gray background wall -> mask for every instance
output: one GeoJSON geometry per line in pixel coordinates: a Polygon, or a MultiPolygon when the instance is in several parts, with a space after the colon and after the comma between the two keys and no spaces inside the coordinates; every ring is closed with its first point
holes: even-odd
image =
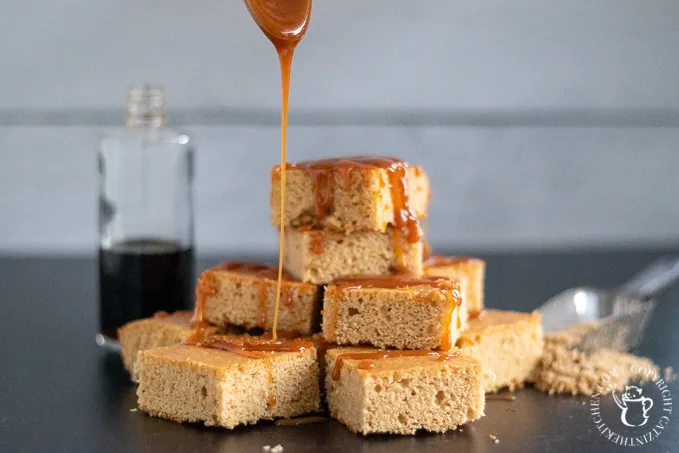
{"type": "MultiPolygon", "coordinates": [[[[431,176],[435,191],[427,230],[436,247],[466,249],[553,248],[598,246],[673,245],[679,244],[679,82],[679,3],[673,0],[517,1],[486,0],[482,2],[386,0],[316,0],[310,29],[296,56],[293,73],[289,149],[291,160],[343,154],[393,154],[422,164],[431,176]]],[[[168,89],[171,119],[194,132],[198,142],[196,204],[198,250],[211,253],[270,253],[277,241],[268,219],[268,168],[278,160],[278,122],[279,82],[273,51],[239,1],[163,2],[148,0],[42,2],[5,0],[1,17],[0,62],[0,252],[89,253],[96,244],[96,192],[95,149],[97,136],[121,121],[125,87],[132,80],[162,81],[168,89]]]]}

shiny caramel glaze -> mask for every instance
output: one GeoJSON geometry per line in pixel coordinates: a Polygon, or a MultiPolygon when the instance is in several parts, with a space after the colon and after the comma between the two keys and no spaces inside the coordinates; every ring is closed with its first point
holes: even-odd
{"type": "Polygon", "coordinates": [[[310,226],[302,226],[298,228],[299,232],[309,232],[310,244],[312,253],[318,255],[323,252],[324,230],[322,229],[317,229],[310,226]]]}
{"type": "MultiPolygon", "coordinates": [[[[444,295],[449,303],[450,307],[442,322],[444,330],[440,346],[440,350],[450,350],[454,345],[451,326],[455,311],[462,303],[460,292],[459,282],[442,277],[430,276],[417,277],[403,273],[388,275],[360,275],[341,277],[332,281],[329,285],[345,289],[379,288],[384,289],[409,289],[420,286],[426,286],[439,291],[444,295]]],[[[456,324],[457,330],[461,328],[459,309],[456,324]]],[[[412,293],[416,300],[422,296],[412,293]]]]}
{"type": "Polygon", "coordinates": [[[459,293],[459,284],[455,281],[443,277],[429,276],[418,277],[405,273],[397,273],[388,275],[357,275],[340,277],[332,281],[329,285],[337,286],[343,289],[377,288],[388,289],[396,289],[409,288],[419,286],[425,286],[444,291],[448,291],[456,300],[457,305],[461,304],[459,293]]]}
{"type": "Polygon", "coordinates": [[[284,245],[285,185],[286,175],[285,166],[286,162],[288,109],[290,76],[294,50],[305,34],[310,19],[312,0],[245,0],[246,5],[255,21],[274,46],[278,54],[281,77],[281,163],[282,167],[280,183],[281,196],[280,201],[281,218],[279,234],[279,262],[277,280],[277,287],[272,330],[273,340],[277,338],[277,328],[282,282],[282,269],[284,245]]]}
{"type": "Polygon", "coordinates": [[[193,329],[191,334],[184,343],[192,345],[203,341],[207,338],[208,334],[212,327],[210,324],[204,321],[200,321],[193,324],[193,329]]]}
{"type": "Polygon", "coordinates": [[[339,355],[336,360],[333,368],[332,377],[333,380],[338,380],[340,376],[342,366],[345,360],[361,360],[358,365],[358,369],[370,369],[375,367],[375,360],[394,358],[411,357],[435,357],[437,361],[446,361],[460,355],[456,352],[452,352],[444,353],[426,350],[404,350],[402,351],[387,351],[367,352],[348,353],[339,355]]]}
{"type": "Polygon", "coordinates": [[[214,335],[192,345],[200,347],[224,350],[245,357],[256,359],[262,359],[268,357],[271,353],[282,352],[301,352],[307,349],[314,348],[314,342],[292,339],[280,339],[276,341],[256,338],[248,338],[236,339],[232,337],[218,335],[214,335]]]}
{"type": "Polygon", "coordinates": [[[245,0],[245,4],[256,23],[277,49],[289,49],[293,50],[305,34],[310,18],[312,4],[311,0],[245,0]]]}
{"type": "Polygon", "coordinates": [[[453,265],[469,262],[470,258],[465,256],[453,256],[449,257],[437,255],[432,255],[423,260],[423,265],[426,267],[453,265]]]}

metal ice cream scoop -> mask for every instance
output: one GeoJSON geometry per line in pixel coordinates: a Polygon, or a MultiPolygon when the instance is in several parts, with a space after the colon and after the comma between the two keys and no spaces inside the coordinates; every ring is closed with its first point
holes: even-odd
{"type": "Polygon", "coordinates": [[[537,310],[542,314],[544,330],[548,333],[578,324],[592,323],[592,328],[583,337],[577,348],[585,351],[603,348],[608,348],[620,351],[626,351],[636,346],[642,337],[648,321],[656,305],[655,296],[679,279],[679,256],[662,258],[652,263],[620,287],[612,290],[584,287],[568,289],[554,296],[537,310]]]}

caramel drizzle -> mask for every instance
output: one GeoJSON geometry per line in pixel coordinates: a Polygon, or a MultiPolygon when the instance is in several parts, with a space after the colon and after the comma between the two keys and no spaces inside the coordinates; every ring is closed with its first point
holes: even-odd
{"type": "Polygon", "coordinates": [[[347,353],[339,355],[336,360],[333,368],[332,377],[333,380],[338,380],[341,374],[341,370],[345,360],[361,360],[358,365],[358,369],[371,369],[375,367],[374,361],[383,359],[407,357],[435,357],[437,361],[444,362],[458,356],[457,352],[442,353],[434,351],[420,350],[405,350],[403,351],[385,351],[365,353],[347,353]]]}
{"type": "MultiPolygon", "coordinates": [[[[361,275],[341,277],[333,281],[329,284],[343,289],[380,288],[395,289],[409,289],[416,286],[426,286],[441,291],[449,303],[449,309],[445,315],[442,323],[443,333],[439,349],[448,350],[454,346],[451,327],[454,315],[457,311],[457,319],[456,326],[458,330],[462,327],[459,310],[462,301],[458,282],[446,278],[431,276],[417,277],[407,274],[396,274],[392,275],[361,275]]],[[[336,297],[339,297],[339,291],[335,291],[336,297]]],[[[416,298],[419,296],[413,294],[416,298]]]]}
{"type": "MultiPolygon", "coordinates": [[[[269,358],[266,362],[267,376],[269,388],[273,389],[274,380],[273,377],[273,362],[269,358]]],[[[273,406],[277,403],[277,399],[274,392],[270,392],[267,398],[267,403],[269,407],[273,406]]]]}
{"type": "Polygon", "coordinates": [[[323,251],[323,242],[324,236],[322,230],[313,230],[311,233],[311,249],[313,254],[320,255],[323,251]]]}
{"type": "Polygon", "coordinates": [[[262,359],[267,357],[276,352],[301,352],[307,349],[314,348],[314,343],[309,341],[280,339],[276,341],[272,340],[255,340],[257,339],[239,341],[235,341],[231,338],[216,335],[209,337],[202,341],[196,343],[195,346],[207,348],[224,350],[244,357],[255,359],[262,359]]]}
{"type": "Polygon", "coordinates": [[[210,329],[211,325],[204,321],[199,321],[194,325],[193,330],[190,336],[186,339],[184,343],[189,345],[196,344],[203,341],[207,338],[208,334],[208,330],[210,329]]]}
{"type": "Polygon", "coordinates": [[[272,330],[273,341],[277,339],[277,330],[283,273],[283,266],[285,211],[286,161],[288,109],[290,77],[293,55],[296,47],[303,37],[307,29],[311,13],[312,0],[290,0],[275,2],[267,0],[245,0],[246,5],[255,21],[274,46],[278,54],[281,78],[281,152],[280,205],[279,257],[276,294],[272,330]]]}

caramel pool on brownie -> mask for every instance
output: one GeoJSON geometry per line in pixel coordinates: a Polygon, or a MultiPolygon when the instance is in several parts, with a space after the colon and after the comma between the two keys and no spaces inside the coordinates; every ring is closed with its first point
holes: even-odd
{"type": "Polygon", "coordinates": [[[403,349],[436,349],[447,350],[453,347],[460,331],[464,326],[458,282],[442,277],[417,277],[406,274],[385,275],[363,275],[343,277],[332,281],[325,289],[323,315],[323,334],[327,341],[342,345],[356,345],[367,344],[377,347],[403,349]]]}

